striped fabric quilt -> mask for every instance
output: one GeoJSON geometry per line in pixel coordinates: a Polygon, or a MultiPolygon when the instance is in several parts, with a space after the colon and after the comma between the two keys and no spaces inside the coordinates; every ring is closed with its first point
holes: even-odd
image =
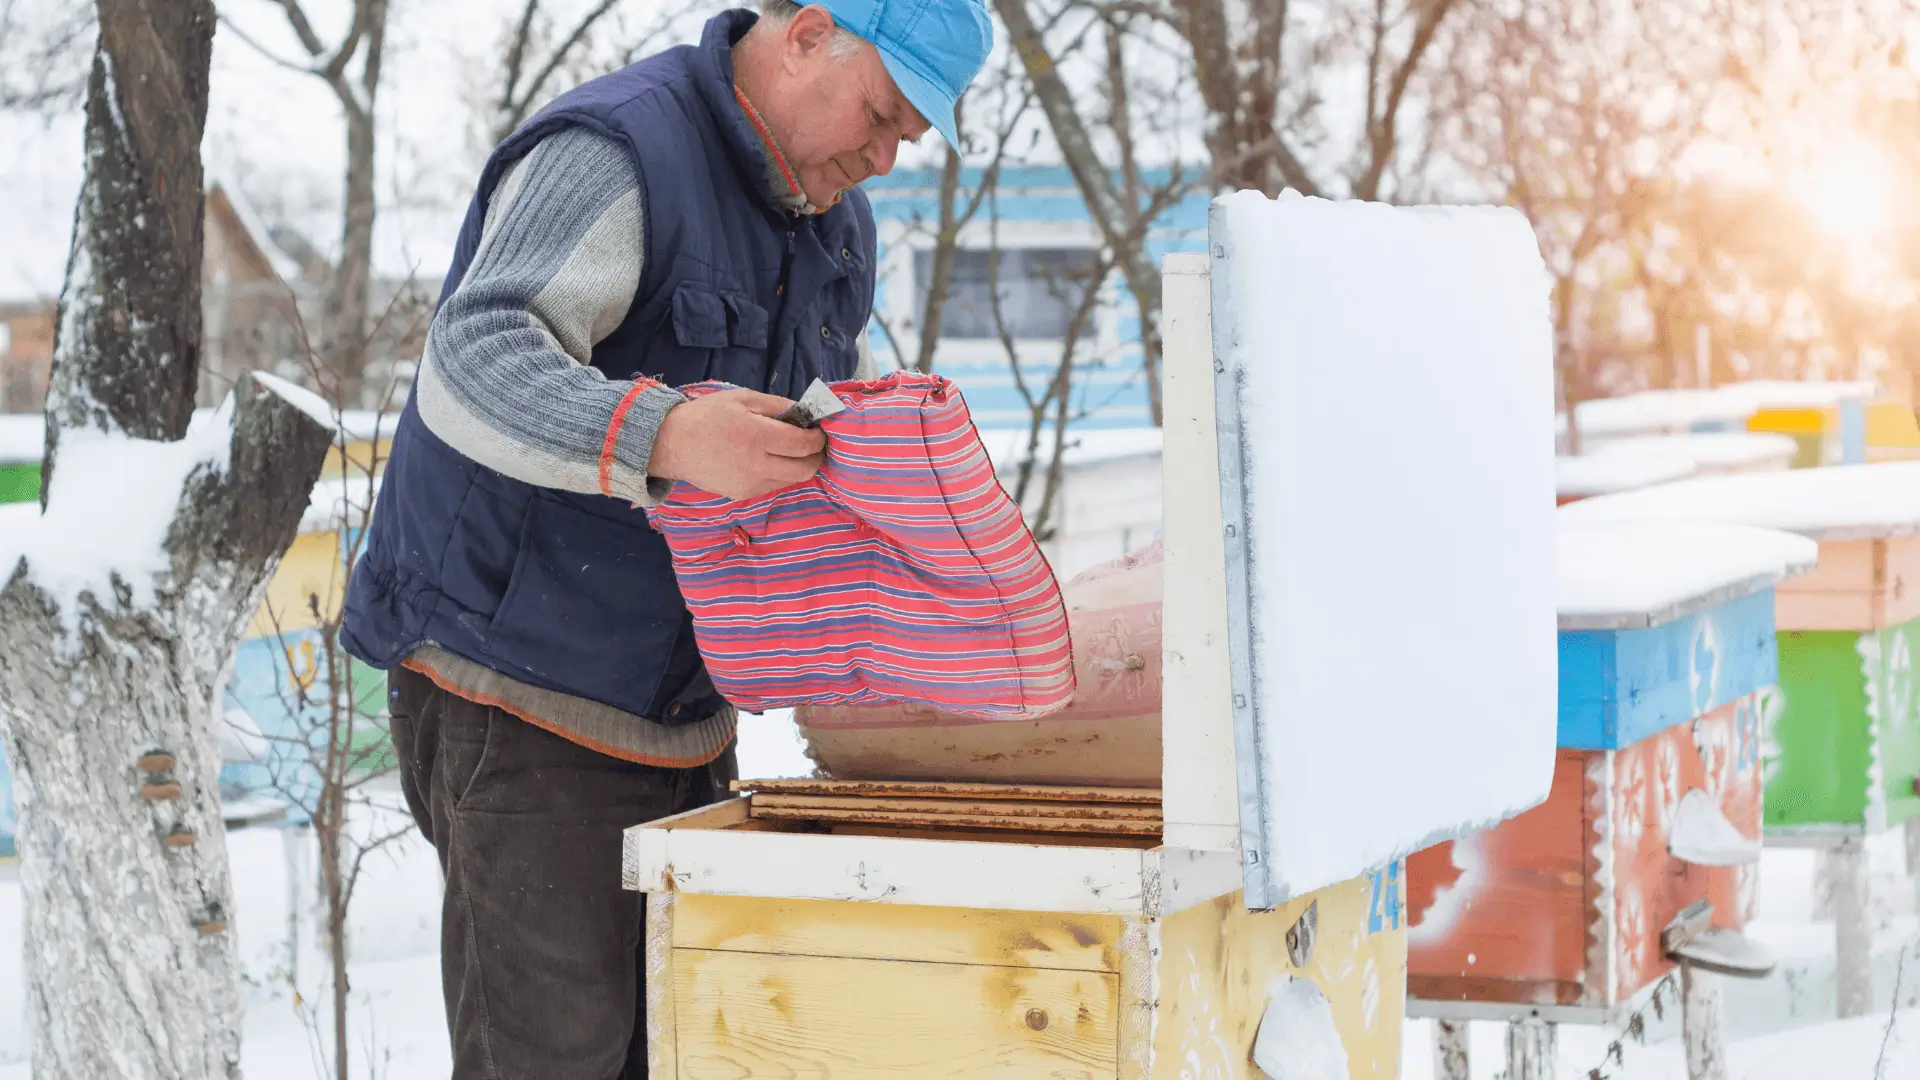
{"type": "MultiPolygon", "coordinates": [[[[912,701],[980,719],[1032,719],[1066,707],[1075,692],[1073,662],[1062,592],[1017,509],[999,484],[958,388],[938,375],[901,372],[874,381],[837,383],[832,388],[848,408],[819,422],[827,437],[826,463],[812,480],[753,500],[730,501],[682,483],[648,515],[669,546],[703,657],[718,691],[745,712],[800,705],[867,705],[912,701]]],[[[728,387],[710,382],[682,389],[692,398],[728,387]]]]}

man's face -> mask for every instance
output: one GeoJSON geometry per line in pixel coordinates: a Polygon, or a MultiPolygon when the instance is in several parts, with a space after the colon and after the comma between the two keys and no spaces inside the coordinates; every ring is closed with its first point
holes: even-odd
{"type": "Polygon", "coordinates": [[[899,91],[873,44],[863,42],[858,53],[847,59],[832,56],[833,19],[825,10],[814,6],[801,12],[786,29],[783,59],[784,89],[777,102],[757,103],[809,200],[817,206],[829,206],[838,194],[868,178],[891,172],[900,142],[917,142],[931,127],[899,91]]]}

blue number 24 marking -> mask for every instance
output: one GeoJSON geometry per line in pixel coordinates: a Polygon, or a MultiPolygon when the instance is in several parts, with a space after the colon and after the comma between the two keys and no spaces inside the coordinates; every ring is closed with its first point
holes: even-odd
{"type": "Polygon", "coordinates": [[[1401,925],[1401,904],[1400,861],[1396,860],[1383,869],[1376,869],[1370,873],[1371,899],[1368,921],[1368,933],[1378,933],[1385,929],[1399,929],[1401,925]]]}

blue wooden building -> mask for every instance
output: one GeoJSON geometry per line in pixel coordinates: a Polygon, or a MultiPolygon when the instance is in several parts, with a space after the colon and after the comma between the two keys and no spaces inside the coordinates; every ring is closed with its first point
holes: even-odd
{"type": "MultiPolygon", "coordinates": [[[[1032,416],[1000,335],[1000,322],[1012,334],[1022,376],[1037,395],[1054,375],[1064,334],[1099,247],[1099,233],[1065,166],[1023,166],[1004,169],[994,190],[960,234],[934,370],[958,382],[981,430],[1024,429],[1032,416]],[[997,282],[1001,302],[998,321],[992,309],[990,283],[997,282]]],[[[914,323],[924,304],[938,221],[940,170],[911,168],[866,183],[879,229],[880,252],[873,346],[885,365],[896,352],[910,360],[917,354],[921,333],[914,323]]],[[[1076,350],[1069,430],[1096,431],[1150,427],[1149,397],[1143,371],[1138,312],[1117,272],[1098,285],[1102,293],[1088,339],[1076,350]]],[[[1154,265],[1167,252],[1205,250],[1207,197],[1199,188],[1164,212],[1147,238],[1154,265]]],[[[963,170],[958,202],[962,207],[981,180],[981,168],[963,170]]],[[[1143,177],[1148,191],[1169,182],[1165,172],[1143,177]]]]}

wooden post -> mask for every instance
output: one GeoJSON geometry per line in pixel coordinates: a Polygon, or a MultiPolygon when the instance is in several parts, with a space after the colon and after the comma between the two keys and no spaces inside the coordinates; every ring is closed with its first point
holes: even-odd
{"type": "Polygon", "coordinates": [[[1557,1074],[1557,1026],[1535,1015],[1509,1022],[1507,1033],[1507,1066],[1505,1080],[1554,1080],[1557,1074]]]}
{"type": "Polygon", "coordinates": [[[1920,817],[1908,818],[1903,827],[1905,842],[1905,863],[1906,871],[1915,889],[1917,904],[1920,904],[1920,817]]]}
{"type": "Polygon", "coordinates": [[[1812,920],[1817,921],[1831,921],[1834,916],[1834,867],[1832,850],[1820,849],[1815,852],[1813,883],[1813,899],[1812,920]]]}
{"type": "Polygon", "coordinates": [[[1167,590],[1163,610],[1164,701],[1175,705],[1163,711],[1163,809],[1166,846],[1208,851],[1236,851],[1241,837],[1227,635],[1227,593],[1216,436],[1209,258],[1203,253],[1174,253],[1164,259],[1164,402],[1163,535],[1166,580],[1180,582],[1182,587],[1167,590]]]}
{"type": "Polygon", "coordinates": [[[1470,1022],[1440,1020],[1435,1023],[1435,1065],[1434,1074],[1437,1080],[1471,1080],[1469,1048],[1470,1022]]]}
{"type": "Polygon", "coordinates": [[[1721,976],[1682,962],[1683,1011],[1683,1031],[1689,1080],[1727,1080],[1726,1052],[1722,1018],[1721,976]]]}
{"type": "Polygon", "coordinates": [[[1872,929],[1869,923],[1869,894],[1868,861],[1863,841],[1849,837],[1830,853],[1828,867],[1832,883],[1836,948],[1835,969],[1837,1015],[1841,1018],[1864,1016],[1871,1006],[1871,951],[1872,929]]]}
{"type": "Polygon", "coordinates": [[[644,993],[648,1075],[666,1080],[677,1075],[676,1024],[672,961],[675,893],[664,888],[646,894],[644,937],[644,993]]]}

